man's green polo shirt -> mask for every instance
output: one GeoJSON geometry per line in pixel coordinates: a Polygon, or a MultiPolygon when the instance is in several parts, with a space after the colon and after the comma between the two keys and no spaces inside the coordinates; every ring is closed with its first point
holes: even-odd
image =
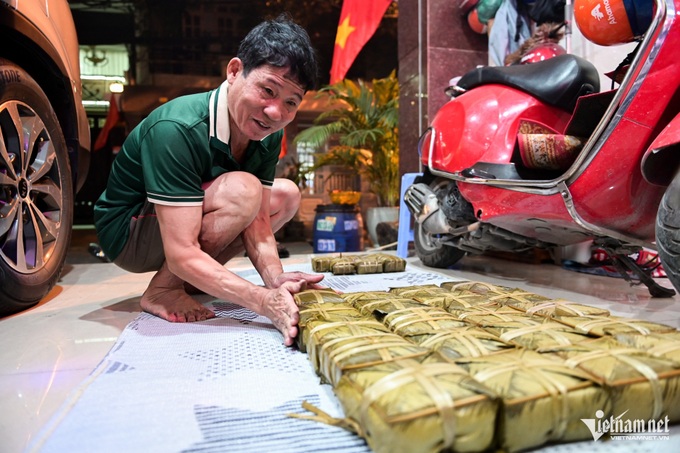
{"type": "Polygon", "coordinates": [[[157,108],[131,132],[113,163],[106,189],[95,204],[94,219],[100,244],[109,259],[114,260],[122,250],[129,235],[130,220],[139,213],[146,199],[152,203],[173,206],[202,206],[204,193],[201,185],[228,171],[244,171],[257,176],[265,187],[272,187],[281,144],[283,131],[276,132],[261,141],[250,141],[242,166],[233,159],[229,144],[229,121],[227,105],[227,83],[225,82],[217,89],[209,92],[179,97],[157,108]]]}

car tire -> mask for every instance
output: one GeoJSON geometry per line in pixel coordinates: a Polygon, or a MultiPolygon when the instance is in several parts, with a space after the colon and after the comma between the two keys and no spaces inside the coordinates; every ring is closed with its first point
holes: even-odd
{"type": "Polygon", "coordinates": [[[70,242],[73,220],[73,187],[66,143],[56,115],[46,95],[37,83],[20,67],[4,59],[0,59],[0,282],[0,315],[12,314],[37,304],[54,286],[60,277],[70,242]]]}

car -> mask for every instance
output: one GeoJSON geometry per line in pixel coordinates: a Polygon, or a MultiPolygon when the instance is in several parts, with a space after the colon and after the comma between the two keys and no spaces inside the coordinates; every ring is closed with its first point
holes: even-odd
{"type": "Polygon", "coordinates": [[[56,284],[63,269],[72,233],[75,193],[85,180],[89,166],[90,148],[90,131],[87,116],[82,104],[78,40],[72,15],[67,0],[0,0],[0,99],[0,316],[16,313],[35,305],[45,297],[56,284]]]}

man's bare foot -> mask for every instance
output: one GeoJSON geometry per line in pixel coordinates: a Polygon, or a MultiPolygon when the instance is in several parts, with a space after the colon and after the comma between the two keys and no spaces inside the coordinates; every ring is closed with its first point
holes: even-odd
{"type": "Polygon", "coordinates": [[[182,289],[153,289],[149,288],[143,295],[140,304],[142,309],[149,313],[171,322],[190,322],[201,321],[215,317],[215,314],[190,296],[182,289]]]}

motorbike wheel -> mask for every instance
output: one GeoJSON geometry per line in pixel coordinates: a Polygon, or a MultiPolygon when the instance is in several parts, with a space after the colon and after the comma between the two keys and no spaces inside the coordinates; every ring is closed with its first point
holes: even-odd
{"type": "Polygon", "coordinates": [[[38,303],[55,285],[63,267],[70,240],[73,220],[73,188],[66,144],[57,118],[46,95],[36,82],[21,68],[6,60],[0,60],[0,73],[13,75],[0,86],[0,282],[0,315],[6,315],[26,309],[38,303]]]}
{"type": "MultiPolygon", "coordinates": [[[[431,235],[426,233],[420,224],[416,223],[414,227],[414,242],[416,253],[422,263],[429,267],[440,268],[444,269],[450,267],[464,257],[466,252],[451,246],[435,244],[431,235]]],[[[436,194],[445,188],[451,181],[438,178],[429,184],[434,193],[436,194]]]]}
{"type": "Polygon", "coordinates": [[[675,288],[680,292],[680,172],[678,172],[664,194],[663,198],[658,210],[655,230],[657,247],[660,259],[668,278],[675,288]]]}

